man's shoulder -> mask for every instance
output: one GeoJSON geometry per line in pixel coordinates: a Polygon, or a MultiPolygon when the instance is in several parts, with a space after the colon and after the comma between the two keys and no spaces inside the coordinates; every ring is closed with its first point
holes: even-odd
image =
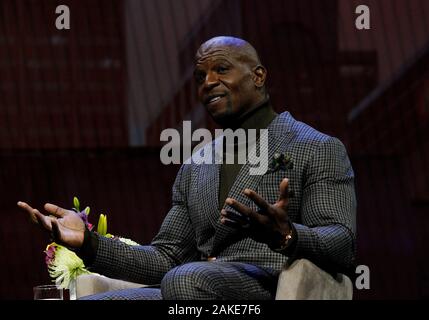
{"type": "Polygon", "coordinates": [[[282,134],[280,135],[288,134],[293,136],[293,141],[300,143],[312,143],[319,144],[329,140],[336,139],[328,134],[321,132],[308,124],[297,120],[287,111],[280,114],[273,122],[272,130],[274,134],[282,134]]]}
{"type": "Polygon", "coordinates": [[[282,148],[298,159],[299,157],[301,163],[305,163],[308,159],[313,159],[315,154],[317,154],[323,158],[333,158],[343,159],[347,151],[343,143],[337,138],[321,132],[309,125],[303,122],[294,119],[289,112],[284,112],[275,119],[276,123],[274,123],[276,139],[281,139],[282,143],[280,148],[282,148]]]}

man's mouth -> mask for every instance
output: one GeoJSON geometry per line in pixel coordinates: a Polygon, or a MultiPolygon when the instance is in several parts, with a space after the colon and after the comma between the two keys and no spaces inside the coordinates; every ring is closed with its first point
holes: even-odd
{"type": "Polygon", "coordinates": [[[204,105],[208,106],[209,105],[214,104],[224,97],[227,94],[213,94],[204,99],[204,105]]]}

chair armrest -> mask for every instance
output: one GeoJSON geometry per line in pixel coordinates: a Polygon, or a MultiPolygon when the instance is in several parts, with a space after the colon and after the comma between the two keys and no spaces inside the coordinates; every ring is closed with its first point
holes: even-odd
{"type": "Polygon", "coordinates": [[[78,298],[89,295],[106,292],[108,291],[125,289],[146,287],[147,285],[109,278],[98,274],[92,273],[94,274],[89,274],[81,275],[76,278],[76,297],[78,298]]]}
{"type": "Polygon", "coordinates": [[[293,262],[290,266],[286,266],[279,276],[277,291],[276,296],[276,300],[351,300],[353,293],[353,286],[351,280],[346,276],[342,274],[337,274],[336,278],[321,269],[307,259],[300,259],[293,262]]]}

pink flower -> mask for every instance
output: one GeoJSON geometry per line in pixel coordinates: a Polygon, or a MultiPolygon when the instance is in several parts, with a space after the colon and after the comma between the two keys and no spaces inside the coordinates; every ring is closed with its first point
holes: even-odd
{"type": "Polygon", "coordinates": [[[54,244],[49,244],[51,245],[48,245],[45,251],[44,251],[46,255],[45,258],[45,262],[47,266],[49,266],[55,258],[55,251],[56,249],[54,244]]]}

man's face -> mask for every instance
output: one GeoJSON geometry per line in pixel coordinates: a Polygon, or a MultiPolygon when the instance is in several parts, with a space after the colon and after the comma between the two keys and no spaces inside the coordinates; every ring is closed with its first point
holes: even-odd
{"type": "Polygon", "coordinates": [[[214,47],[198,57],[194,74],[195,79],[198,87],[198,95],[199,101],[203,104],[214,119],[219,123],[226,122],[237,119],[249,109],[259,102],[260,98],[253,80],[253,71],[249,64],[241,61],[239,53],[234,48],[224,47],[214,47]]]}

